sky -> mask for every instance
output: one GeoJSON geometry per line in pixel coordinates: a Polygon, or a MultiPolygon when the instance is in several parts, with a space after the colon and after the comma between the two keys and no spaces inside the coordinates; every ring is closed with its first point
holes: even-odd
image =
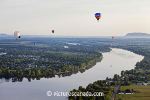
{"type": "Polygon", "coordinates": [[[58,36],[63,36],[61,35],[68,36],[114,36],[125,35],[126,33],[133,32],[141,32],[150,33],[150,0],[0,0],[0,33],[4,33],[13,34],[14,31],[19,31],[24,35],[51,35],[51,30],[54,29],[55,31],[55,35],[58,36]],[[98,23],[94,16],[95,12],[99,12],[103,15],[98,23]]]}

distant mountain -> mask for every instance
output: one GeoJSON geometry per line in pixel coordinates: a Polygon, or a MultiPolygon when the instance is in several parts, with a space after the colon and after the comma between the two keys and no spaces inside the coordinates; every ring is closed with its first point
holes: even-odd
{"type": "Polygon", "coordinates": [[[3,39],[10,39],[14,36],[13,35],[9,35],[5,33],[0,33],[0,40],[3,39]]]}
{"type": "Polygon", "coordinates": [[[129,33],[124,36],[128,37],[150,37],[150,34],[146,33],[129,33]]]}
{"type": "Polygon", "coordinates": [[[0,36],[7,36],[9,34],[1,33],[0,32],[0,36]]]}

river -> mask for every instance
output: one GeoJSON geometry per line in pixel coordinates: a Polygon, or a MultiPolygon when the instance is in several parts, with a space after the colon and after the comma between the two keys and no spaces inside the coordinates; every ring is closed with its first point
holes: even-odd
{"type": "Polygon", "coordinates": [[[136,63],[142,60],[143,58],[143,56],[138,55],[129,51],[115,48],[113,48],[112,51],[104,53],[103,54],[103,58],[101,62],[99,62],[94,66],[88,70],[87,69],[84,73],[80,73],[74,74],[70,76],[62,77],[60,78],[56,76],[57,77],[46,79],[47,78],[43,78],[40,80],[33,80],[30,82],[29,83],[27,79],[25,79],[21,82],[6,82],[5,80],[1,79],[0,82],[0,99],[3,100],[67,100],[67,97],[62,97],[48,96],[46,95],[47,91],[57,92],[55,91],[63,92],[71,90],[80,86],[82,86],[84,87],[93,82],[97,80],[102,80],[107,78],[105,77],[111,77],[115,74],[121,74],[119,73],[123,70],[129,70],[134,68],[136,63]]]}

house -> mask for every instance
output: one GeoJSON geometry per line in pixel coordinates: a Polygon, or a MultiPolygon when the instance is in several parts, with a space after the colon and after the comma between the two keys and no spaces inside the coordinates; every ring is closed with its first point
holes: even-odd
{"type": "Polygon", "coordinates": [[[142,86],[146,86],[150,84],[150,83],[149,83],[139,82],[141,83],[136,83],[136,85],[142,86]]]}
{"type": "Polygon", "coordinates": [[[134,93],[133,89],[127,89],[124,91],[118,90],[118,93],[116,94],[133,94],[134,93]]]}

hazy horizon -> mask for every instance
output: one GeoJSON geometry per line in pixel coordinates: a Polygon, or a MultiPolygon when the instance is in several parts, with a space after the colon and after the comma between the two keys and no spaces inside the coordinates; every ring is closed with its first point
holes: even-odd
{"type": "Polygon", "coordinates": [[[22,35],[51,35],[51,30],[54,29],[55,31],[55,36],[122,36],[126,34],[126,33],[135,32],[139,32],[150,33],[150,27],[149,29],[150,23],[150,12],[150,5],[149,7],[150,1],[148,0],[128,0],[124,1],[116,0],[107,0],[103,1],[95,0],[80,0],[76,1],[70,0],[34,0],[0,0],[0,11],[1,13],[0,22],[1,27],[0,28],[0,33],[9,33],[9,35],[12,35],[15,30],[16,30],[20,31],[22,35]],[[93,15],[97,12],[102,12],[102,17],[101,19],[98,23],[93,15]]]}

